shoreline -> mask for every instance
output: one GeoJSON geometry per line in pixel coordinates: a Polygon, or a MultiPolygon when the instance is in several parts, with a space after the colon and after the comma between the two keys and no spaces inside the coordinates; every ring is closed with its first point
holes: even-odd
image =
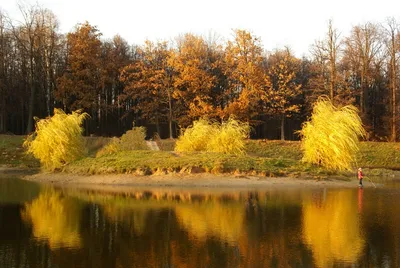
{"type": "MultiPolygon", "coordinates": [[[[286,177],[267,177],[244,175],[220,174],[217,175],[208,173],[184,174],[148,175],[117,174],[97,175],[77,175],[65,173],[37,173],[37,174],[22,176],[22,179],[30,181],[58,186],[101,187],[105,186],[110,188],[121,187],[176,188],[249,188],[303,188],[316,188],[356,188],[358,185],[356,180],[323,179],[319,180],[315,179],[306,179],[286,177]]],[[[369,186],[370,182],[365,182],[364,185],[369,186]]]]}

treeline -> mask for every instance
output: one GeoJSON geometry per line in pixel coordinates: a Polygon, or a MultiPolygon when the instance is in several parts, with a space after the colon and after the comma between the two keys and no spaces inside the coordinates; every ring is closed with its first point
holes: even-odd
{"type": "Polygon", "coordinates": [[[30,134],[34,127],[34,117],[42,118],[53,114],[54,108],[61,108],[68,113],[81,108],[92,117],[85,122],[86,135],[120,135],[132,127],[132,122],[137,126],[147,126],[149,137],[157,133],[162,137],[176,137],[180,129],[189,126],[194,120],[204,117],[221,121],[233,115],[238,119],[248,122],[253,126],[252,138],[297,139],[296,132],[309,115],[314,101],[321,95],[328,95],[336,105],[355,104],[360,110],[370,140],[396,140],[399,107],[397,99],[399,82],[400,28],[394,19],[387,20],[379,24],[367,23],[354,26],[347,36],[340,35],[338,30],[329,22],[326,35],[312,45],[309,58],[296,58],[289,48],[277,49],[271,52],[264,51],[260,38],[245,30],[235,30],[233,39],[223,43],[217,38],[208,38],[188,33],[175,38],[174,42],[146,42],[141,45],[131,45],[118,35],[110,40],[102,39],[100,30],[87,22],[77,25],[72,32],[65,34],[60,32],[58,19],[50,10],[35,6],[19,7],[24,19],[20,22],[12,20],[0,10],[0,133],[30,134]]]}

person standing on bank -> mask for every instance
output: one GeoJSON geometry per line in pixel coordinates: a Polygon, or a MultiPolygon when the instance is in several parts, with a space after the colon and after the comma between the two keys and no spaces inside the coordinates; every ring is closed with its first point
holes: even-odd
{"type": "Polygon", "coordinates": [[[363,178],[363,174],[361,166],[358,170],[358,174],[359,186],[361,189],[363,186],[362,182],[363,178]]]}

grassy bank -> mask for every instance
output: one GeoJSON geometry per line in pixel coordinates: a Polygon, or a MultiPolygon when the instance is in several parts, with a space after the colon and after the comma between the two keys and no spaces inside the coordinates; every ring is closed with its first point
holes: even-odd
{"type": "MultiPolygon", "coordinates": [[[[161,151],[126,151],[95,158],[96,152],[109,142],[110,138],[101,138],[92,137],[85,138],[88,157],[65,166],[64,171],[69,173],[80,174],[103,174],[120,173],[147,174],[163,174],[176,172],[189,173],[209,172],[214,173],[230,173],[269,176],[286,176],[320,178],[331,176],[352,176],[352,173],[333,173],[317,167],[301,163],[302,154],[299,141],[282,141],[248,140],[246,144],[247,155],[241,156],[227,155],[216,153],[176,153],[171,151],[174,147],[174,140],[161,140],[157,141],[161,151]]],[[[370,174],[379,175],[385,175],[392,174],[392,170],[400,170],[400,143],[362,142],[355,166],[360,166],[370,169],[370,174]]],[[[31,157],[25,155],[22,146],[23,136],[0,135],[0,165],[11,167],[39,167],[39,162],[31,157]]]]}
{"type": "Polygon", "coordinates": [[[22,146],[25,136],[9,135],[0,135],[0,166],[11,167],[16,167],[39,168],[39,161],[31,156],[25,154],[25,150],[22,146]]]}

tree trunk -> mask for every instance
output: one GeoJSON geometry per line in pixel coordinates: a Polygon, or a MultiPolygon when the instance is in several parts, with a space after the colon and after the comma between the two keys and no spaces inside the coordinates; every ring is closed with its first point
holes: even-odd
{"type": "Polygon", "coordinates": [[[32,84],[31,86],[30,97],[29,101],[28,114],[28,122],[27,126],[26,133],[27,134],[31,133],[33,130],[33,112],[34,102],[35,92],[35,88],[32,84]]]}
{"type": "Polygon", "coordinates": [[[158,137],[160,137],[160,129],[159,118],[157,114],[156,117],[156,129],[158,137]]]}
{"type": "Polygon", "coordinates": [[[168,96],[169,112],[168,120],[169,124],[169,138],[172,139],[173,139],[173,135],[172,122],[172,106],[171,93],[168,89],[168,96]]]}
{"type": "Polygon", "coordinates": [[[396,91],[396,80],[397,76],[396,69],[396,57],[395,42],[395,38],[394,33],[392,30],[391,44],[392,42],[391,57],[391,79],[392,99],[392,127],[391,140],[392,142],[396,142],[396,91]]]}
{"type": "Polygon", "coordinates": [[[281,133],[281,140],[284,141],[285,139],[285,127],[284,129],[285,123],[285,117],[286,116],[282,115],[281,120],[281,129],[280,127],[281,133]]]}

